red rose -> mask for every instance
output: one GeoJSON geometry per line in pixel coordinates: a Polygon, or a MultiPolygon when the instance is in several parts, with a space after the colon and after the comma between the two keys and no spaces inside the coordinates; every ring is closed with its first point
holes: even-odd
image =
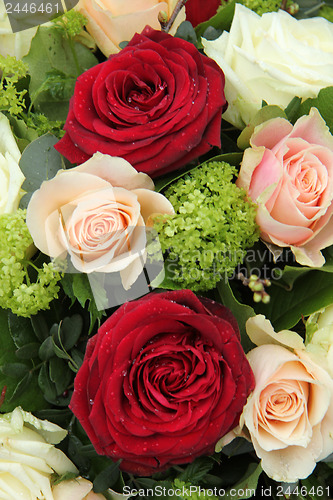
{"type": "Polygon", "coordinates": [[[124,304],[105,322],[94,337],[89,341],[84,361],[75,379],[75,385],[70,407],[81,423],[98,453],[106,455],[115,460],[122,459],[121,468],[125,471],[140,475],[147,475],[166,469],[172,465],[191,462],[200,455],[211,454],[218,439],[236,426],[246,400],[254,385],[253,375],[239,340],[238,326],[230,311],[223,306],[204,298],[198,298],[189,290],[150,294],[138,300],[124,304]]]}
{"type": "Polygon", "coordinates": [[[136,34],[124,49],[107,60],[83,73],[77,80],[65,126],[66,134],[56,145],[56,149],[73,163],[82,163],[98,151],[102,153],[125,158],[139,171],[147,173],[153,177],[176,169],[210,150],[212,146],[220,146],[221,113],[227,108],[224,93],[224,75],[214,61],[203,55],[189,42],[147,27],[141,34],[136,34]]]}
{"type": "Polygon", "coordinates": [[[221,0],[207,0],[205,3],[201,0],[187,0],[185,7],[186,15],[186,19],[191,22],[192,26],[196,26],[201,23],[206,21],[216,14],[218,8],[221,4],[221,0]]]}

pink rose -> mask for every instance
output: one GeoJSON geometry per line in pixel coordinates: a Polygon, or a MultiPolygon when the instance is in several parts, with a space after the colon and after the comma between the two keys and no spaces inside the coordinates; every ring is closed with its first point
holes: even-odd
{"type": "Polygon", "coordinates": [[[258,204],[257,222],[261,230],[262,239],[279,247],[290,247],[299,263],[310,266],[322,266],[325,260],[320,251],[333,243],[333,184],[333,138],[327,126],[316,108],[312,108],[309,115],[303,116],[293,125],[283,118],[274,118],[256,127],[250,141],[251,147],[245,150],[237,185],[245,189],[249,197],[258,204]]]}

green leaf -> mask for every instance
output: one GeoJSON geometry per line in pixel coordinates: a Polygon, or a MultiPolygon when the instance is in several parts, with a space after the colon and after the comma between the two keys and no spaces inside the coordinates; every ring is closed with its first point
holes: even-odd
{"type": "Polygon", "coordinates": [[[64,347],[66,351],[70,350],[78,341],[82,332],[83,326],[83,318],[78,314],[76,314],[71,317],[65,317],[62,323],[61,328],[61,336],[64,347]]]}
{"type": "MultiPolygon", "coordinates": [[[[231,25],[234,14],[236,0],[232,0],[223,8],[219,10],[216,15],[207,21],[199,24],[195,29],[198,39],[202,36],[207,28],[212,27],[218,29],[222,31],[229,30],[231,25]]],[[[237,0],[237,3],[244,3],[240,0],[237,0]]]]}
{"type": "Polygon", "coordinates": [[[30,50],[27,56],[23,60],[28,64],[31,77],[29,89],[29,93],[33,100],[36,110],[42,112],[51,120],[65,120],[68,114],[69,100],[73,94],[75,82],[77,76],[98,63],[97,59],[87,47],[79,43],[74,43],[72,47],[70,41],[54,26],[50,27],[40,26],[32,41],[30,50]],[[45,82],[50,75],[55,75],[60,74],[65,75],[63,79],[66,84],[58,96],[53,92],[45,89],[45,82]],[[79,68],[77,68],[76,62],[78,62],[79,68]],[[74,50],[76,56],[72,55],[74,50]]]}
{"type": "Polygon", "coordinates": [[[288,121],[289,121],[294,124],[299,114],[300,107],[302,100],[300,97],[295,96],[290,102],[286,108],[285,109],[285,113],[287,116],[288,121]]]}
{"type": "Polygon", "coordinates": [[[17,401],[22,397],[29,387],[30,384],[32,380],[32,373],[28,372],[20,381],[15,388],[10,399],[9,398],[8,404],[11,404],[16,403],[14,406],[17,406],[17,401]]]}
{"type": "Polygon", "coordinates": [[[193,484],[197,484],[204,479],[208,472],[213,468],[214,464],[213,459],[208,457],[200,457],[186,467],[185,471],[176,477],[181,481],[184,481],[185,483],[189,482],[193,484]]]}
{"type": "Polygon", "coordinates": [[[247,352],[255,347],[249,338],[246,332],[245,324],[248,319],[256,314],[252,307],[241,303],[236,300],[230,286],[229,282],[222,281],[217,284],[217,290],[221,301],[224,306],[228,307],[236,319],[240,330],[241,340],[242,345],[245,352],[247,352]]]}
{"type": "Polygon", "coordinates": [[[299,110],[295,117],[295,121],[303,115],[307,115],[312,107],[316,107],[325,121],[332,134],[333,134],[333,86],[322,89],[318,94],[317,98],[310,98],[306,100],[300,105],[299,110]]]}
{"type": "Polygon", "coordinates": [[[237,499],[245,499],[250,498],[255,495],[255,492],[257,488],[258,482],[259,477],[262,471],[261,464],[251,463],[248,468],[244,477],[239,482],[226,492],[223,498],[226,499],[235,499],[235,490],[237,493],[237,499]]]}
{"type": "Polygon", "coordinates": [[[30,318],[31,323],[35,334],[39,341],[42,342],[49,337],[50,333],[49,334],[49,329],[43,313],[40,312],[30,318]]]}
{"type": "Polygon", "coordinates": [[[38,355],[39,357],[42,361],[46,361],[53,357],[55,354],[53,346],[52,337],[50,336],[44,340],[44,342],[40,345],[38,355]]]}
{"type": "Polygon", "coordinates": [[[50,379],[48,368],[46,363],[44,363],[41,367],[38,377],[38,383],[40,388],[44,394],[44,397],[50,400],[52,400],[56,398],[57,397],[57,393],[55,385],[50,379]]]}
{"type": "Polygon", "coordinates": [[[333,274],[330,272],[324,272],[317,270],[310,270],[293,280],[292,290],[288,289],[273,281],[269,290],[270,300],[269,304],[256,304],[254,308],[257,314],[263,314],[270,320],[277,331],[285,329],[289,329],[296,325],[303,316],[307,316],[333,303],[333,274]]]}
{"type": "MultiPolygon", "coordinates": [[[[17,381],[4,374],[0,371],[0,392],[6,385],[6,394],[4,402],[1,407],[1,411],[6,412],[12,411],[16,406],[20,405],[27,411],[34,411],[39,409],[45,407],[45,402],[39,390],[37,382],[37,376],[34,371],[31,381],[23,392],[16,392],[17,399],[11,400],[17,387],[17,381]]],[[[25,328],[27,323],[24,318],[19,318],[18,322],[14,321],[17,317],[10,312],[0,309],[0,322],[1,326],[0,345],[0,367],[10,363],[17,363],[17,359],[15,353],[17,346],[14,342],[9,329],[9,322],[14,329],[14,337],[19,343],[24,339],[25,335],[20,335],[19,329],[16,331],[21,319],[25,321],[21,323],[25,328]],[[8,319],[10,315],[11,320],[8,319]]],[[[30,362],[26,367],[30,370],[30,362]]]]}
{"type": "Polygon", "coordinates": [[[276,105],[266,105],[259,110],[251,120],[248,125],[244,128],[239,136],[237,141],[237,145],[239,148],[244,150],[250,146],[250,139],[254,131],[255,127],[263,123],[268,120],[275,118],[280,117],[287,119],[287,115],[283,109],[276,105]]]}
{"type": "Polygon", "coordinates": [[[104,311],[99,311],[97,308],[93,293],[91,289],[90,283],[88,278],[86,274],[80,273],[70,274],[72,278],[72,288],[74,297],[76,297],[82,307],[85,307],[87,300],[88,302],[88,310],[90,314],[90,324],[89,335],[96,321],[99,321],[104,314],[104,311]]]}
{"type": "Polygon", "coordinates": [[[7,363],[3,365],[2,365],[0,369],[2,373],[6,376],[13,378],[21,378],[29,371],[29,367],[25,364],[21,363],[7,363]]]}
{"type": "Polygon", "coordinates": [[[120,461],[113,463],[108,467],[98,474],[93,483],[93,489],[95,493],[101,493],[111,487],[115,484],[119,476],[119,467],[120,461]]]}
{"type": "Polygon", "coordinates": [[[50,380],[55,384],[56,388],[57,395],[62,395],[68,387],[72,381],[73,375],[64,361],[57,357],[53,357],[53,358],[49,360],[49,372],[50,380]]]}
{"type": "Polygon", "coordinates": [[[26,178],[22,187],[27,193],[22,199],[20,206],[22,208],[26,207],[32,193],[40,187],[43,181],[51,179],[56,175],[57,171],[63,168],[63,163],[61,155],[55,150],[54,145],[58,142],[58,138],[51,134],[48,133],[35,140],[24,150],[19,163],[21,169],[26,178]]]}
{"type": "Polygon", "coordinates": [[[31,323],[29,319],[17,316],[10,311],[8,313],[8,325],[10,334],[17,348],[23,347],[27,344],[31,343],[36,342],[36,338],[31,323]]]}
{"type": "Polygon", "coordinates": [[[25,359],[27,360],[36,358],[38,355],[40,345],[36,342],[32,342],[23,346],[16,350],[16,354],[17,358],[21,359],[25,359]]]}
{"type": "Polygon", "coordinates": [[[197,37],[194,29],[192,25],[189,21],[183,21],[179,26],[175,35],[176,38],[180,38],[189,42],[193,44],[197,47],[197,37]]]}

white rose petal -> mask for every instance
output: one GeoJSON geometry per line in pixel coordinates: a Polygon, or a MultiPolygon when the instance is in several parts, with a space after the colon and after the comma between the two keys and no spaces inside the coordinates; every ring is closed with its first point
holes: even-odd
{"type": "Polygon", "coordinates": [[[260,16],[240,4],[236,4],[235,12],[229,33],[224,31],[218,39],[211,41],[202,39],[205,53],[217,62],[224,72],[226,78],[225,93],[229,106],[222,117],[239,128],[244,128],[259,109],[263,100],[270,104],[286,107],[295,95],[303,98],[316,97],[320,89],[333,85],[333,24],[323,18],[316,18],[297,20],[284,11],[266,13],[260,16]]]}

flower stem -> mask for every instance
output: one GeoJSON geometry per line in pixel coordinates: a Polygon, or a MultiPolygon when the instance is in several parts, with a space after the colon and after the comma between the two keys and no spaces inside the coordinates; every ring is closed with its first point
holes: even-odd
{"type": "Polygon", "coordinates": [[[180,11],[187,1],[188,0],[178,0],[178,1],[172,13],[168,22],[163,26],[163,23],[162,26],[162,31],[165,31],[163,32],[168,33],[172,26],[176,18],[180,11]]]}

